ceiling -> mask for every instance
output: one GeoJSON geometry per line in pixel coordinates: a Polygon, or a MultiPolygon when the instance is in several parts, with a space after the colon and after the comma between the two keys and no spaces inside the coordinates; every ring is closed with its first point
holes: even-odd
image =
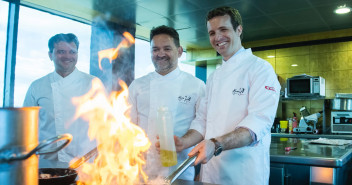
{"type": "Polygon", "coordinates": [[[352,7],[352,0],[59,0],[22,0],[20,3],[50,12],[60,14],[89,22],[93,20],[97,15],[103,15],[108,17],[117,22],[128,25],[137,26],[136,37],[148,39],[149,31],[152,27],[163,25],[171,26],[178,30],[183,47],[187,48],[210,48],[207,31],[205,25],[205,17],[207,12],[213,8],[224,5],[233,7],[238,9],[242,16],[244,31],[244,35],[243,42],[247,42],[289,36],[319,32],[331,31],[352,28],[352,13],[341,15],[334,14],[334,10],[339,6],[344,5],[352,7]]]}

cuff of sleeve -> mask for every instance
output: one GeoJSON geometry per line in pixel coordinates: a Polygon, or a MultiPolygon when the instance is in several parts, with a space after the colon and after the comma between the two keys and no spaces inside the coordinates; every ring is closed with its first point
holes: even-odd
{"type": "Polygon", "coordinates": [[[250,134],[252,139],[252,143],[251,143],[247,146],[254,146],[258,143],[256,134],[250,129],[246,127],[240,126],[242,127],[238,127],[235,129],[240,128],[244,128],[248,130],[250,134]]]}

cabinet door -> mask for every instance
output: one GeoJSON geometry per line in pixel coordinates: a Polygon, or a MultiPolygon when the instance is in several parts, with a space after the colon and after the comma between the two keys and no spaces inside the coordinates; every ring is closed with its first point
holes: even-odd
{"type": "Polygon", "coordinates": [[[282,167],[275,167],[271,166],[270,169],[269,185],[284,185],[284,168],[282,167]]]}

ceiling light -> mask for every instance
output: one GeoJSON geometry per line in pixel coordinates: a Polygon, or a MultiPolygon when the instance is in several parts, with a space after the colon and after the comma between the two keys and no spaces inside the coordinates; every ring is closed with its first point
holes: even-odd
{"type": "Polygon", "coordinates": [[[267,56],[267,58],[274,58],[276,56],[269,55],[271,56],[267,56]]]}
{"type": "Polygon", "coordinates": [[[351,8],[347,7],[346,6],[346,5],[342,6],[339,6],[335,11],[336,14],[345,14],[350,12],[351,10],[351,8]]]}
{"type": "Polygon", "coordinates": [[[299,64],[293,64],[290,66],[295,67],[299,66],[297,65],[299,64]]]}

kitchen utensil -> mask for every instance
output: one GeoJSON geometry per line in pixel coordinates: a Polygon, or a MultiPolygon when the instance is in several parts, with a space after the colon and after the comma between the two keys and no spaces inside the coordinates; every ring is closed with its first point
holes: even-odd
{"type": "Polygon", "coordinates": [[[190,157],[183,162],[181,164],[177,169],[164,179],[166,183],[172,184],[186,169],[194,163],[197,157],[197,155],[193,155],[195,156],[190,157]]]}
{"type": "Polygon", "coordinates": [[[74,170],[83,164],[83,163],[87,161],[98,153],[97,147],[96,147],[83,156],[70,165],[69,168],[40,168],[39,170],[39,174],[48,174],[51,176],[48,178],[39,178],[39,185],[56,185],[70,184],[74,182],[77,176],[78,175],[76,170],[74,170]]]}
{"type": "Polygon", "coordinates": [[[36,185],[38,182],[37,178],[32,178],[38,176],[38,158],[35,154],[41,155],[56,152],[66,146],[71,142],[72,138],[71,134],[63,134],[47,140],[45,140],[38,144],[38,119],[39,107],[25,107],[21,108],[0,108],[0,177],[2,185],[10,185],[14,184],[29,185],[36,185]],[[66,140],[67,141],[52,150],[44,150],[46,146],[62,140],[66,140]]]}
{"type": "Polygon", "coordinates": [[[75,180],[77,176],[77,171],[73,169],[63,168],[41,168],[43,169],[39,169],[39,174],[48,174],[52,177],[48,178],[39,178],[39,185],[65,185],[72,184],[75,180]]]}
{"type": "Polygon", "coordinates": [[[82,165],[83,163],[87,161],[98,153],[97,147],[96,147],[90,151],[82,157],[77,160],[72,164],[68,167],[71,169],[75,169],[82,165]]]}

